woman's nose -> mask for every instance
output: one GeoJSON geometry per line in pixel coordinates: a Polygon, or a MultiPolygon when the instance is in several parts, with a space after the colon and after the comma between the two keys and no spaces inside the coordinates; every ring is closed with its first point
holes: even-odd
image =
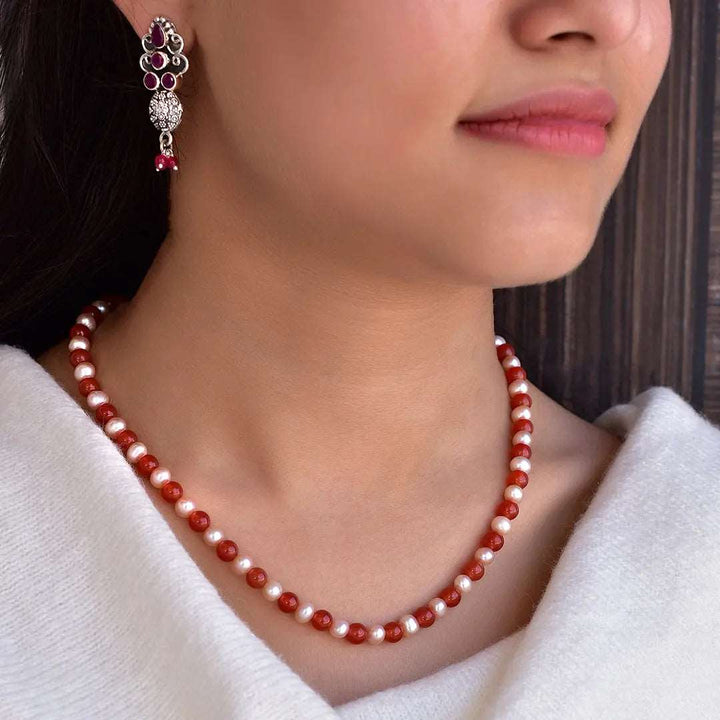
{"type": "Polygon", "coordinates": [[[643,3],[664,1],[666,0],[520,0],[511,11],[510,21],[512,34],[520,45],[531,50],[554,50],[570,46],[579,47],[594,46],[598,49],[610,49],[624,43],[633,33],[639,21],[643,3]]]}

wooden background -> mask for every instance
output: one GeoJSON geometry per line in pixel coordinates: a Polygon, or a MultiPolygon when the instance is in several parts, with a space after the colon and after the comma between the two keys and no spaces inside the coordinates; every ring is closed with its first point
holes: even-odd
{"type": "Polygon", "coordinates": [[[650,108],[621,184],[608,205],[597,241],[584,263],[564,279],[541,285],[495,291],[496,328],[517,345],[531,380],[556,400],[589,421],[612,404],[625,401],[652,385],[670,386],[715,423],[720,423],[720,73],[716,72],[718,49],[718,10],[715,0],[683,0],[673,3],[673,43],[666,73],[650,108]]]}

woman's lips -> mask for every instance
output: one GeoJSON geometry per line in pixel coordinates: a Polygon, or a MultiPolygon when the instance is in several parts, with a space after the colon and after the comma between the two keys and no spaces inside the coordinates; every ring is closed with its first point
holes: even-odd
{"type": "Polygon", "coordinates": [[[515,142],[525,146],[555,152],[576,155],[597,156],[604,152],[607,139],[606,127],[615,116],[617,107],[613,97],[603,89],[584,90],[572,89],[560,89],[537,94],[488,112],[461,119],[459,127],[477,138],[515,142]]]}

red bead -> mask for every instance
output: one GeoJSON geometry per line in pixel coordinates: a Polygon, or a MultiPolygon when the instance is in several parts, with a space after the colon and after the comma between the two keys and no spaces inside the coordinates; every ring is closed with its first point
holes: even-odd
{"type": "Polygon", "coordinates": [[[160,490],[162,498],[169,503],[174,503],[182,497],[183,493],[183,489],[181,484],[175,481],[170,480],[162,486],[160,490]]]}
{"type": "Polygon", "coordinates": [[[126,428],[126,429],[120,432],[115,438],[115,442],[118,446],[124,453],[127,451],[128,447],[138,440],[137,435],[131,430],[126,428]]]}
{"type": "Polygon", "coordinates": [[[106,423],[110,418],[117,416],[117,411],[114,405],[110,403],[103,403],[95,409],[95,416],[98,422],[102,424],[106,423]]]}
{"type": "Polygon", "coordinates": [[[261,588],[267,583],[268,578],[266,572],[260,567],[253,567],[246,573],[246,578],[247,584],[256,589],[261,588]]]}
{"type": "Polygon", "coordinates": [[[454,586],[449,586],[443,589],[438,595],[446,604],[449,607],[454,607],[458,605],[461,599],[461,595],[459,591],[454,586]]]}
{"type": "Polygon", "coordinates": [[[69,353],[69,361],[72,366],[76,366],[82,362],[92,362],[91,355],[89,351],[81,349],[77,349],[69,353]]]}
{"type": "Polygon", "coordinates": [[[496,350],[498,359],[501,361],[505,358],[515,355],[515,350],[513,346],[509,343],[505,343],[497,346],[496,350]]]}
{"type": "Polygon", "coordinates": [[[333,620],[332,615],[327,610],[321,609],[314,612],[311,622],[314,627],[319,630],[327,630],[331,627],[333,620]]]}
{"type": "Polygon", "coordinates": [[[196,532],[204,532],[210,525],[210,516],[204,511],[195,509],[197,510],[192,511],[188,517],[188,523],[191,529],[196,532]]]}
{"type": "Polygon", "coordinates": [[[93,332],[85,325],[81,323],[75,323],[71,328],[69,332],[69,337],[71,338],[75,336],[82,336],[90,338],[93,332]]]}
{"type": "Polygon", "coordinates": [[[278,599],[277,602],[279,608],[282,612],[289,613],[293,612],[297,609],[299,602],[297,595],[291,592],[287,591],[281,594],[278,599]]]}
{"type": "Polygon", "coordinates": [[[518,432],[524,432],[533,433],[533,425],[531,421],[527,419],[521,419],[514,422],[512,428],[512,433],[513,435],[518,432]]]}
{"type": "Polygon", "coordinates": [[[135,464],[137,470],[140,475],[147,478],[150,476],[154,469],[159,466],[159,461],[154,455],[146,454],[137,460],[135,464]]]}
{"type": "Polygon", "coordinates": [[[519,508],[518,504],[512,501],[508,500],[504,500],[497,506],[496,513],[498,515],[502,515],[510,519],[514,519],[519,514],[519,508]]]}
{"type": "Polygon", "coordinates": [[[476,581],[483,577],[484,573],[484,565],[480,562],[474,559],[470,561],[463,567],[462,572],[468,576],[472,581],[476,581]]]}
{"type": "Polygon", "coordinates": [[[494,531],[488,531],[482,538],[480,542],[480,546],[487,547],[495,552],[501,549],[504,543],[504,539],[502,535],[494,531]]]}
{"type": "Polygon", "coordinates": [[[510,403],[512,410],[519,406],[524,405],[528,407],[532,407],[532,401],[530,396],[526,393],[519,393],[511,397],[510,403]]]}
{"type": "Polygon", "coordinates": [[[525,444],[519,443],[514,445],[513,445],[510,451],[510,458],[517,457],[531,458],[531,447],[525,444]]]}
{"type": "Polygon", "coordinates": [[[402,639],[404,632],[402,626],[398,622],[392,621],[384,624],[385,636],[385,640],[391,643],[395,643],[402,639]]]}
{"type": "Polygon", "coordinates": [[[162,153],[156,155],[155,160],[155,167],[157,171],[167,170],[165,169],[178,170],[178,164],[176,158],[173,156],[166,155],[162,153]]]}
{"type": "Polygon", "coordinates": [[[96,323],[99,327],[104,318],[104,316],[97,306],[93,305],[86,305],[80,310],[81,314],[91,314],[96,323]]]}
{"type": "Polygon", "coordinates": [[[435,613],[429,607],[423,606],[415,610],[413,614],[421,628],[425,628],[429,627],[435,622],[435,613]]]}
{"type": "Polygon", "coordinates": [[[345,636],[346,640],[353,644],[360,644],[366,640],[368,633],[366,626],[361,623],[350,623],[347,635],[345,636]]]}
{"type": "Polygon", "coordinates": [[[526,371],[522,367],[516,366],[505,369],[505,374],[508,384],[512,383],[513,381],[520,380],[525,380],[527,377],[526,371]]]}
{"type": "Polygon", "coordinates": [[[81,395],[86,396],[91,392],[95,390],[100,390],[100,385],[96,378],[85,378],[78,383],[78,390],[81,395]]]}
{"type": "Polygon", "coordinates": [[[229,562],[235,559],[238,554],[238,545],[233,541],[228,539],[224,539],[216,544],[216,553],[219,558],[225,562],[229,562]]]}
{"type": "Polygon", "coordinates": [[[527,486],[529,477],[524,471],[518,470],[513,470],[507,475],[506,485],[516,485],[519,487],[524,488],[527,486]]]}

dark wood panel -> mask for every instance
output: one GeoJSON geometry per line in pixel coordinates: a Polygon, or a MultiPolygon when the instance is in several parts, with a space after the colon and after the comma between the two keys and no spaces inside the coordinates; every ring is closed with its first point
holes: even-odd
{"type": "MultiPolygon", "coordinates": [[[[718,9],[712,0],[687,0],[674,6],[674,37],[668,67],[645,120],[623,178],[607,208],[596,243],[585,261],[573,273],[558,281],[542,285],[495,291],[496,327],[514,341],[521,350],[531,379],[552,397],[589,421],[612,404],[629,400],[634,394],[656,384],[672,387],[713,420],[720,422],[720,336],[718,298],[720,294],[719,252],[720,222],[712,222],[718,232],[710,233],[713,192],[713,129],[715,118],[716,50],[718,46],[718,9]]],[[[720,220],[720,203],[713,204],[720,220]]]]}

